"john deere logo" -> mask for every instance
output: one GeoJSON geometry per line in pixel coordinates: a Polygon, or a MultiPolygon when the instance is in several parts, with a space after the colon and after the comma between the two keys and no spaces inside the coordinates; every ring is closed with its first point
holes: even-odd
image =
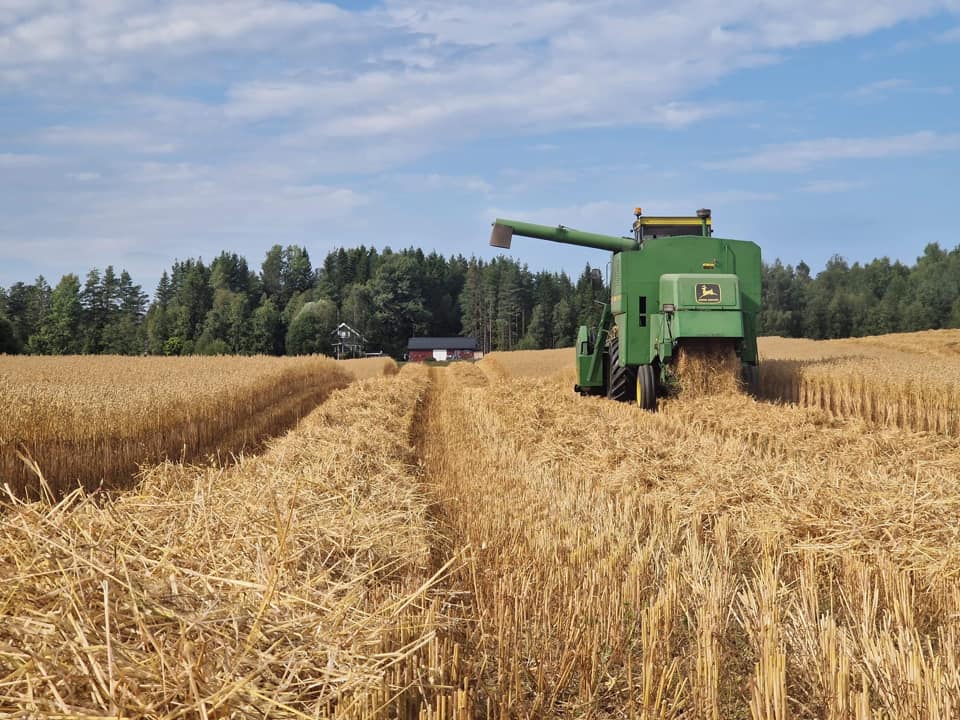
{"type": "Polygon", "coordinates": [[[721,294],[720,285],[715,283],[698,283],[696,286],[696,302],[703,304],[717,304],[721,302],[721,294]]]}

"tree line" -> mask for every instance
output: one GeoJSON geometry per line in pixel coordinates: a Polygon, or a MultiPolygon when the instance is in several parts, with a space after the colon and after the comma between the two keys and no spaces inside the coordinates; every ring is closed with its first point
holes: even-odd
{"type": "Polygon", "coordinates": [[[178,260],[163,273],[151,302],[126,271],[91,269],[83,282],[74,274],[65,275],[53,289],[42,276],[31,284],[20,282],[0,291],[0,352],[44,354],[284,354],[331,353],[336,325],[344,321],[364,335],[367,349],[401,357],[411,336],[475,335],[482,350],[572,346],[579,323],[595,322],[597,303],[608,294],[591,283],[589,265],[575,284],[566,273],[532,272],[515,260],[502,257],[489,261],[457,255],[449,258],[415,249],[342,248],[328,253],[320,265],[314,266],[305,247],[276,245],[269,250],[257,271],[237,253],[223,252],[208,264],[201,259],[178,260]]]}
{"type": "Polygon", "coordinates": [[[912,266],[883,257],[865,264],[849,263],[840,256],[832,257],[821,272],[812,277],[808,266],[801,261],[795,268],[777,261],[763,267],[762,288],[762,307],[759,319],[760,334],[817,339],[829,339],[960,327],[960,245],[947,252],[936,243],[930,243],[912,266]]]}
{"type": "MultiPolygon", "coordinates": [[[[52,289],[43,277],[0,289],[0,352],[46,354],[281,354],[331,353],[335,326],[344,321],[366,336],[367,349],[401,357],[410,336],[474,335],[482,351],[572,346],[579,324],[595,324],[610,289],[593,284],[589,264],[574,282],[566,273],[532,271],[518,261],[502,256],[489,261],[457,255],[449,258],[415,249],[340,248],[331,252],[315,267],[305,247],[274,245],[256,271],[237,253],[223,252],[209,264],[200,259],[177,261],[162,275],[152,301],[124,270],[118,274],[112,266],[89,271],[82,282],[75,274],[65,275],[52,289]]],[[[759,325],[760,333],[823,339],[960,326],[960,247],[947,252],[934,243],[910,266],[884,258],[851,265],[837,255],[814,277],[806,264],[784,265],[779,260],[763,266],[763,294],[759,325]]]]}

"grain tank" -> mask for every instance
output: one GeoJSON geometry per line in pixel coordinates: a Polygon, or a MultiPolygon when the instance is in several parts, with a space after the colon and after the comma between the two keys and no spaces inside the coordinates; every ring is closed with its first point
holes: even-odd
{"type": "Polygon", "coordinates": [[[675,362],[681,351],[731,354],[736,356],[743,385],[754,394],[760,382],[756,336],[761,288],[761,250],[754,242],[714,237],[710,210],[703,209],[689,217],[647,217],[637,207],[631,236],[619,237],[502,219],[495,220],[490,242],[495,247],[510,248],[513,234],[612,252],[609,268],[611,298],[603,305],[597,327],[580,326],[576,343],[577,391],[583,394],[604,394],[619,401],[634,401],[646,409],[656,409],[657,398],[676,386],[675,362]]]}

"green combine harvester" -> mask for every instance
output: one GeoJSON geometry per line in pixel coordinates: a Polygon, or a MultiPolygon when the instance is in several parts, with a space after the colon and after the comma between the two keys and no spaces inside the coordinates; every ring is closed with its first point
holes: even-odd
{"type": "MultiPolygon", "coordinates": [[[[575,389],[582,394],[605,395],[618,401],[635,401],[645,409],[656,410],[657,397],[669,393],[677,384],[675,365],[681,351],[721,355],[735,353],[740,365],[740,382],[754,395],[760,387],[756,332],[761,293],[761,249],[753,242],[713,237],[711,211],[703,208],[691,217],[646,217],[637,207],[632,237],[619,237],[501,219],[494,222],[490,245],[510,249],[513,234],[613,252],[610,268],[611,301],[603,306],[597,327],[580,326],[577,339],[576,356],[578,379],[575,389]]],[[[603,280],[596,270],[595,281],[603,280]]]]}

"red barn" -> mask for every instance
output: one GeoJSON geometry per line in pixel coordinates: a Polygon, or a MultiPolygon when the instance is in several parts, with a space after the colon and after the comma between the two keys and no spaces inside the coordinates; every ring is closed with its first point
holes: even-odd
{"type": "Polygon", "coordinates": [[[428,337],[410,338],[407,347],[408,360],[412,362],[466,360],[475,360],[477,344],[475,337],[428,337]]]}

